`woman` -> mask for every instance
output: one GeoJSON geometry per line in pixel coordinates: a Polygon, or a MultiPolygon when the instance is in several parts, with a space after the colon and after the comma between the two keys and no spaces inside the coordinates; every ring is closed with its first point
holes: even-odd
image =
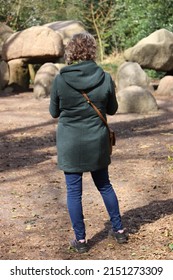
{"type": "Polygon", "coordinates": [[[82,95],[82,91],[84,91],[101,112],[106,119],[106,114],[113,115],[117,110],[118,106],[115,94],[114,84],[110,75],[95,63],[96,55],[96,43],[94,37],[85,31],[74,35],[68,43],[65,49],[65,58],[68,65],[61,69],[60,73],[56,76],[51,89],[50,113],[53,118],[59,117],[56,139],[58,154],[58,165],[60,169],[64,171],[67,188],[67,203],[68,209],[75,235],[75,239],[71,243],[72,248],[81,253],[88,251],[82,205],[82,178],[83,172],[90,172],[94,182],[103,199],[112,224],[112,235],[119,243],[123,243],[127,242],[127,235],[122,225],[117,197],[109,180],[108,169],[108,165],[110,164],[109,141],[108,131],[105,125],[94,110],[82,95]]]}

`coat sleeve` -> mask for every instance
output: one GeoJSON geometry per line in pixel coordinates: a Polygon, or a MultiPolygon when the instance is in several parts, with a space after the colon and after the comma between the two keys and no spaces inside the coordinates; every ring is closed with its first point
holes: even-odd
{"type": "Polygon", "coordinates": [[[114,115],[116,112],[118,108],[118,103],[116,98],[115,87],[115,83],[113,81],[111,77],[110,78],[110,88],[108,100],[107,107],[107,112],[105,112],[109,115],[114,115]]]}
{"type": "Polygon", "coordinates": [[[57,78],[55,78],[52,84],[51,89],[50,96],[50,100],[49,111],[52,117],[55,118],[59,117],[60,114],[59,103],[58,91],[57,84],[57,78]]]}

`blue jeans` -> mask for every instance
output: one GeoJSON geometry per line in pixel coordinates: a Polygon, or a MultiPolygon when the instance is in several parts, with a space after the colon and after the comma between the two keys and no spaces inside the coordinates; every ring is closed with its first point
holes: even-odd
{"type": "MultiPolygon", "coordinates": [[[[65,176],[67,188],[67,205],[70,217],[75,234],[77,240],[85,239],[86,234],[84,220],[82,204],[82,177],[83,173],[71,173],[65,172],[65,176]]],[[[123,228],[119,208],[118,200],[115,192],[111,184],[109,179],[108,168],[95,171],[90,173],[96,186],[102,197],[110,218],[112,225],[113,230],[117,231],[123,228]]]]}

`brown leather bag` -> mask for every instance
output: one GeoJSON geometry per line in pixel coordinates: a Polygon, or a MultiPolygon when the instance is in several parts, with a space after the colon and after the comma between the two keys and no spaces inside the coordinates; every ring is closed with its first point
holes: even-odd
{"type": "Polygon", "coordinates": [[[112,154],[113,146],[115,146],[116,142],[116,137],[115,133],[108,125],[106,120],[101,113],[97,107],[92,103],[87,94],[83,91],[82,90],[82,95],[83,95],[87,102],[88,103],[90,104],[99,116],[103,122],[106,126],[108,130],[109,134],[110,150],[110,155],[112,154]]]}

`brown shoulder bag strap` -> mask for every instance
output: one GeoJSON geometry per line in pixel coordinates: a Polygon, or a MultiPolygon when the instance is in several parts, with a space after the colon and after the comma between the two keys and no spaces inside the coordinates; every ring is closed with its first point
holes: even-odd
{"type": "Polygon", "coordinates": [[[93,108],[99,116],[103,122],[106,126],[110,134],[110,129],[105,118],[103,116],[97,107],[92,103],[87,94],[83,91],[82,90],[82,94],[87,101],[87,103],[89,103],[93,108]]]}

